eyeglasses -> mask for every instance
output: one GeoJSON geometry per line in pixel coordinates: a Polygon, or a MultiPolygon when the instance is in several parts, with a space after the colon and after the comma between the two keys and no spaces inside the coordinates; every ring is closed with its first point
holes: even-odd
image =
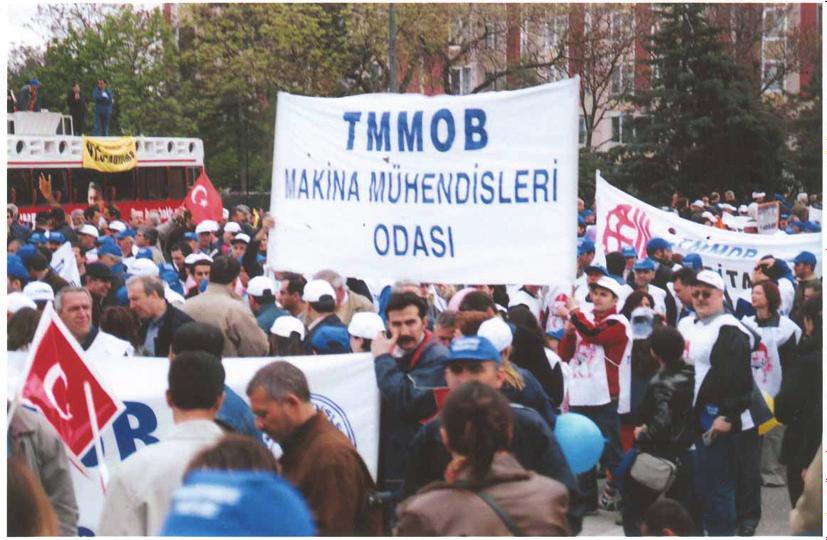
{"type": "Polygon", "coordinates": [[[707,290],[701,290],[694,290],[691,295],[693,299],[698,299],[702,298],[705,299],[709,299],[712,295],[711,291],[707,290]]]}
{"type": "Polygon", "coordinates": [[[754,269],[754,271],[760,271],[764,273],[768,270],[769,266],[765,265],[757,265],[754,269]]]}
{"type": "Polygon", "coordinates": [[[473,375],[479,374],[484,371],[484,366],[482,362],[475,362],[471,363],[451,363],[448,367],[451,373],[455,375],[459,375],[466,371],[473,375]]]}

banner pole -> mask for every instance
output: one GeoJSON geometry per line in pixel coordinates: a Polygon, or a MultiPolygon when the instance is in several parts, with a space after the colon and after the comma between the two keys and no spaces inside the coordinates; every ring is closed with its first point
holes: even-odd
{"type": "Polygon", "coordinates": [[[95,409],[90,384],[84,381],[84,391],[88,410],[90,418],[93,435],[94,445],[98,463],[102,491],[106,494],[106,486],[109,480],[109,472],[104,457],[96,413],[95,409]]]}

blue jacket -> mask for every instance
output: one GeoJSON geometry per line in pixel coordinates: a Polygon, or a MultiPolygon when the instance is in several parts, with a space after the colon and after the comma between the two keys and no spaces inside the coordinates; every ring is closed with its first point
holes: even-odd
{"type": "Polygon", "coordinates": [[[448,355],[448,350],[436,340],[430,332],[426,332],[423,342],[413,351],[397,359],[388,354],[377,357],[374,364],[377,381],[381,396],[380,449],[380,467],[379,474],[381,490],[397,491],[401,488],[409,446],[420,427],[438,411],[435,389],[444,390],[446,384],[444,376],[444,361],[448,355]]]}
{"type": "Polygon", "coordinates": [[[270,330],[276,318],[287,314],[287,312],[279,308],[275,303],[272,304],[265,305],[256,313],[256,318],[258,325],[263,331],[269,335],[270,330]]]}
{"type": "Polygon", "coordinates": [[[250,408],[244,400],[234,391],[228,385],[224,386],[225,397],[221,407],[216,416],[216,422],[225,427],[239,434],[250,436],[260,443],[264,443],[262,432],[257,429],[255,425],[255,418],[250,408]]]}
{"type": "MultiPolygon", "coordinates": [[[[576,478],[572,472],[552,431],[536,411],[518,404],[512,404],[512,412],[514,413],[513,438],[510,450],[523,467],[558,481],[565,485],[570,495],[569,509],[567,515],[574,536],[581,530],[584,510],[576,478]]],[[[444,479],[444,471],[452,458],[443,443],[439,431],[440,423],[439,419],[434,419],[421,428],[411,443],[403,490],[405,496],[411,495],[430,482],[444,479]]]]}
{"type": "Polygon", "coordinates": [[[113,94],[111,88],[107,88],[103,91],[96,86],[93,90],[92,95],[96,110],[105,110],[107,109],[111,110],[113,102],[113,94]]]}
{"type": "Polygon", "coordinates": [[[510,386],[503,386],[501,391],[507,397],[510,402],[522,405],[538,412],[552,430],[555,426],[556,414],[551,400],[544,391],[536,377],[529,371],[514,364],[515,369],[523,378],[525,385],[523,389],[519,390],[510,386]]]}
{"type": "MultiPolygon", "coordinates": [[[[310,355],[314,352],[311,347],[311,342],[314,335],[324,326],[329,326],[346,327],[335,313],[330,313],[325,315],[323,314],[321,319],[313,328],[309,330],[305,338],[305,344],[306,354],[310,355]]],[[[269,333],[269,328],[265,331],[269,333]]]]}

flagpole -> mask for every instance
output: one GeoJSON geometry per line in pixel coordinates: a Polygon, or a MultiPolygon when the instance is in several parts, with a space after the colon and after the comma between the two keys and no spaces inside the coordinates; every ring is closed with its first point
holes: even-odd
{"type": "Polygon", "coordinates": [[[90,384],[84,381],[84,391],[92,428],[94,445],[97,457],[102,490],[106,493],[106,486],[109,480],[109,472],[104,457],[96,412],[94,407],[94,403],[90,384]]]}

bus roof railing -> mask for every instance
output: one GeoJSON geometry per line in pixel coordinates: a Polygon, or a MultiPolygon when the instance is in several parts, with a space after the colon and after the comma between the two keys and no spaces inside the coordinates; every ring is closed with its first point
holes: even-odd
{"type": "MultiPolygon", "coordinates": [[[[7,165],[9,169],[33,169],[38,168],[47,169],[82,168],[82,137],[66,135],[20,135],[8,134],[7,139],[7,165]]],[[[202,167],[204,155],[203,140],[195,138],[167,137],[150,137],[136,136],[138,167],[202,167]]]]}

